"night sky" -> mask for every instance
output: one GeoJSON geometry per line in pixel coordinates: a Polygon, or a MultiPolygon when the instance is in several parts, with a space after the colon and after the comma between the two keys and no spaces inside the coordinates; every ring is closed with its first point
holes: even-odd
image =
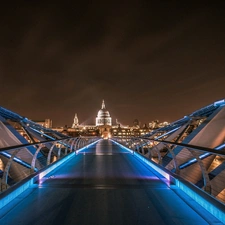
{"type": "Polygon", "coordinates": [[[134,119],[138,119],[142,124],[155,120],[172,122],[218,100],[225,98],[225,1],[203,1],[193,4],[188,1],[152,1],[124,1],[101,3],[97,0],[92,3],[77,3],[77,1],[63,1],[59,4],[48,1],[17,1],[21,3],[1,3],[0,13],[0,105],[30,119],[35,120],[49,118],[53,120],[53,126],[72,125],[74,114],[78,113],[79,123],[94,124],[97,113],[104,99],[114,123],[116,118],[123,124],[132,125],[134,119]]]}

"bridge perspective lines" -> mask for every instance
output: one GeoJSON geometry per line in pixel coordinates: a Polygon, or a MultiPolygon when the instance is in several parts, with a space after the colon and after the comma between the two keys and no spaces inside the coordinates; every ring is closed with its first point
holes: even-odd
{"type": "Polygon", "coordinates": [[[119,225],[125,224],[134,225],[157,224],[163,225],[182,224],[202,225],[207,224],[223,224],[195,201],[155,170],[135,156],[133,152],[121,146],[114,141],[102,139],[94,144],[77,151],[75,155],[54,170],[43,177],[2,209],[0,213],[0,224],[9,225],[16,224],[31,225],[40,224],[74,224],[119,225]]]}

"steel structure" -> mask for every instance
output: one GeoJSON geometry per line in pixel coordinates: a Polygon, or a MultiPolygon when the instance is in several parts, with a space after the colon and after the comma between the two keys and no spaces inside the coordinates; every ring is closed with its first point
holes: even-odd
{"type": "Polygon", "coordinates": [[[225,224],[225,205],[210,196],[185,180],[161,167],[152,161],[112,140],[102,139],[75,152],[71,153],[42,171],[17,184],[0,195],[0,223],[9,225],[18,223],[26,225],[35,224],[52,224],[56,225],[71,224],[91,224],[95,225],[116,224],[127,224],[131,225],[144,224],[164,224],[168,225],[181,224],[225,224]]]}
{"type": "MultiPolygon", "coordinates": [[[[181,221],[185,222],[189,217],[189,212],[193,214],[193,210],[198,213],[193,221],[215,221],[215,217],[224,223],[225,183],[224,179],[225,171],[225,101],[221,100],[194,112],[177,121],[143,136],[137,137],[114,137],[110,140],[101,140],[97,137],[71,137],[46,128],[5,108],[0,107],[0,176],[1,208],[3,213],[1,218],[3,223],[10,220],[14,224],[20,214],[15,206],[5,218],[9,203],[17,201],[24,192],[29,203],[31,198],[38,199],[37,204],[40,210],[36,210],[36,203],[27,207],[28,203],[22,200],[22,210],[28,212],[36,211],[36,218],[42,219],[42,215],[49,211],[49,205],[39,204],[40,201],[44,202],[48,199],[52,207],[63,202],[66,207],[58,207],[66,209],[64,216],[68,213],[67,207],[78,193],[93,197],[92,207],[86,206],[88,201],[82,201],[74,208],[78,209],[83,204],[84,209],[96,209],[96,202],[104,202],[97,212],[103,212],[110,201],[117,205],[121,203],[121,196],[125,199],[126,207],[132,209],[132,214],[126,214],[125,218],[140,218],[139,213],[135,215],[137,208],[133,201],[135,200],[141,209],[148,191],[148,205],[152,205],[152,210],[163,209],[165,203],[167,212],[165,224],[173,224],[182,213],[181,221]],[[45,191],[38,191],[44,186],[52,197],[46,197],[45,191]],[[179,202],[179,208],[181,200],[183,209],[178,213],[176,202],[179,202]],[[34,190],[31,195],[26,195],[31,186],[34,190]],[[61,199],[58,204],[58,192],[60,192],[61,199]],[[96,199],[99,189],[103,192],[96,199]],[[56,187],[61,187],[57,192],[53,191],[56,187]],[[53,170],[59,166],[61,170],[53,170]],[[185,195],[181,194],[180,190],[184,191],[185,195]],[[184,202],[187,193],[189,197],[184,202]],[[128,148],[121,148],[121,144],[128,148]],[[195,201],[188,202],[191,198],[195,201]],[[168,199],[168,189],[170,194],[168,199]],[[151,168],[147,169],[148,164],[151,168]]],[[[156,222],[146,209],[141,219],[156,222]]],[[[122,212],[114,210],[113,215],[121,216],[119,222],[124,220],[123,214],[130,210],[122,212]]],[[[78,216],[62,217],[76,222],[80,220],[78,211],[78,216]]],[[[165,218],[165,213],[160,214],[157,218],[157,224],[165,218]]],[[[23,218],[29,225],[33,219],[28,216],[23,218]]],[[[99,224],[99,217],[94,214],[95,224],[99,224]]],[[[108,221],[108,210],[103,218],[108,221]]],[[[137,222],[129,220],[129,225],[137,222]]],[[[74,213],[73,206],[69,212],[74,213]]],[[[56,224],[62,224],[61,222],[56,220],[56,224]]],[[[48,219],[52,219],[51,214],[48,219]]]]}
{"type": "Polygon", "coordinates": [[[0,132],[1,136],[0,141],[0,192],[2,192],[11,186],[26,178],[30,175],[46,167],[50,164],[60,159],[71,152],[79,149],[97,140],[97,137],[71,137],[42,126],[20,115],[2,107],[0,107],[0,132]],[[23,133],[23,136],[20,134],[23,133]]]}
{"type": "MultiPolygon", "coordinates": [[[[215,197],[220,201],[225,202],[225,182],[223,178],[225,174],[225,101],[221,100],[200,109],[165,127],[159,128],[148,134],[140,137],[114,137],[112,138],[133,150],[138,152],[162,166],[171,172],[180,176],[215,197]]],[[[92,138],[82,137],[73,138],[44,127],[30,120],[0,106],[0,129],[1,127],[0,153],[1,165],[0,163],[1,191],[24,179],[32,173],[40,170],[69,153],[78,149],[96,140],[96,137],[92,138]],[[18,126],[26,135],[26,140],[18,131],[18,126]]]]}
{"type": "Polygon", "coordinates": [[[225,101],[221,100],[213,103],[190,114],[181,119],[170,124],[168,126],[157,129],[146,135],[138,137],[113,137],[113,139],[121,143],[134,151],[136,151],[159,164],[168,170],[178,175],[202,189],[216,198],[220,201],[225,203],[225,131],[225,101]]]}

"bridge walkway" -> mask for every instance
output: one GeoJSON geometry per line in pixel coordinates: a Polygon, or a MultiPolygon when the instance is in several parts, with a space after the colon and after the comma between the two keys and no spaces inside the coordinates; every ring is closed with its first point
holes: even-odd
{"type": "Polygon", "coordinates": [[[96,144],[89,147],[80,152],[74,157],[42,179],[39,184],[35,184],[8,205],[1,211],[0,224],[9,225],[15,224],[32,225],[68,224],[115,225],[125,224],[134,225],[157,224],[164,225],[177,224],[188,225],[221,224],[218,220],[201,207],[189,197],[173,185],[171,186],[162,179],[161,175],[151,168],[140,161],[129,152],[109,140],[101,140],[96,144]]]}

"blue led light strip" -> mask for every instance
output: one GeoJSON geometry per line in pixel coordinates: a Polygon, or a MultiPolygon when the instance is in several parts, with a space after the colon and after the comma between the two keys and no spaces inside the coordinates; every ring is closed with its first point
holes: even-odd
{"type": "Polygon", "coordinates": [[[175,185],[189,196],[205,209],[223,223],[225,224],[224,204],[218,201],[217,199],[193,185],[187,181],[184,180],[178,176],[174,174],[170,173],[170,171],[166,172],[166,168],[165,170],[162,169],[149,159],[146,158],[140,154],[129,149],[113,140],[110,140],[119,146],[123,146],[124,149],[126,149],[131,152],[137,157],[157,171],[169,181],[171,180],[175,185]]]}
{"type": "MultiPolygon", "coordinates": [[[[196,160],[195,158],[188,161],[189,162],[184,163],[179,166],[180,169],[183,169],[191,165],[192,165],[197,162],[197,158],[196,160]]],[[[205,153],[199,156],[200,159],[203,159],[213,154],[208,153],[205,153]]],[[[213,149],[217,150],[220,150],[224,148],[225,147],[225,143],[223,144],[222,144],[218,146],[215,148],[213,149]]]]}
{"type": "MultiPolygon", "coordinates": [[[[31,168],[31,165],[20,159],[16,157],[14,157],[13,160],[14,161],[26,167],[27,168],[31,168]]],[[[11,154],[10,154],[6,152],[0,152],[1,155],[3,155],[8,158],[11,158],[11,154]]],[[[35,172],[36,172],[39,170],[36,168],[34,168],[35,172]]]]}
{"type": "Polygon", "coordinates": [[[158,140],[158,139],[167,135],[174,132],[180,128],[180,126],[176,128],[160,136],[154,139],[157,140],[158,140]]]}
{"type": "MultiPolygon", "coordinates": [[[[70,159],[75,156],[75,152],[72,152],[70,153],[59,160],[51,164],[45,168],[35,174],[33,174],[15,185],[10,189],[10,188],[4,192],[8,192],[8,194],[6,195],[0,195],[0,209],[1,209],[22,193],[32,186],[35,182],[38,182],[39,183],[42,178],[46,175],[51,172],[56,168],[66,162],[70,159]]],[[[83,150],[98,142],[100,139],[78,150],[79,151],[83,150]]]]}

